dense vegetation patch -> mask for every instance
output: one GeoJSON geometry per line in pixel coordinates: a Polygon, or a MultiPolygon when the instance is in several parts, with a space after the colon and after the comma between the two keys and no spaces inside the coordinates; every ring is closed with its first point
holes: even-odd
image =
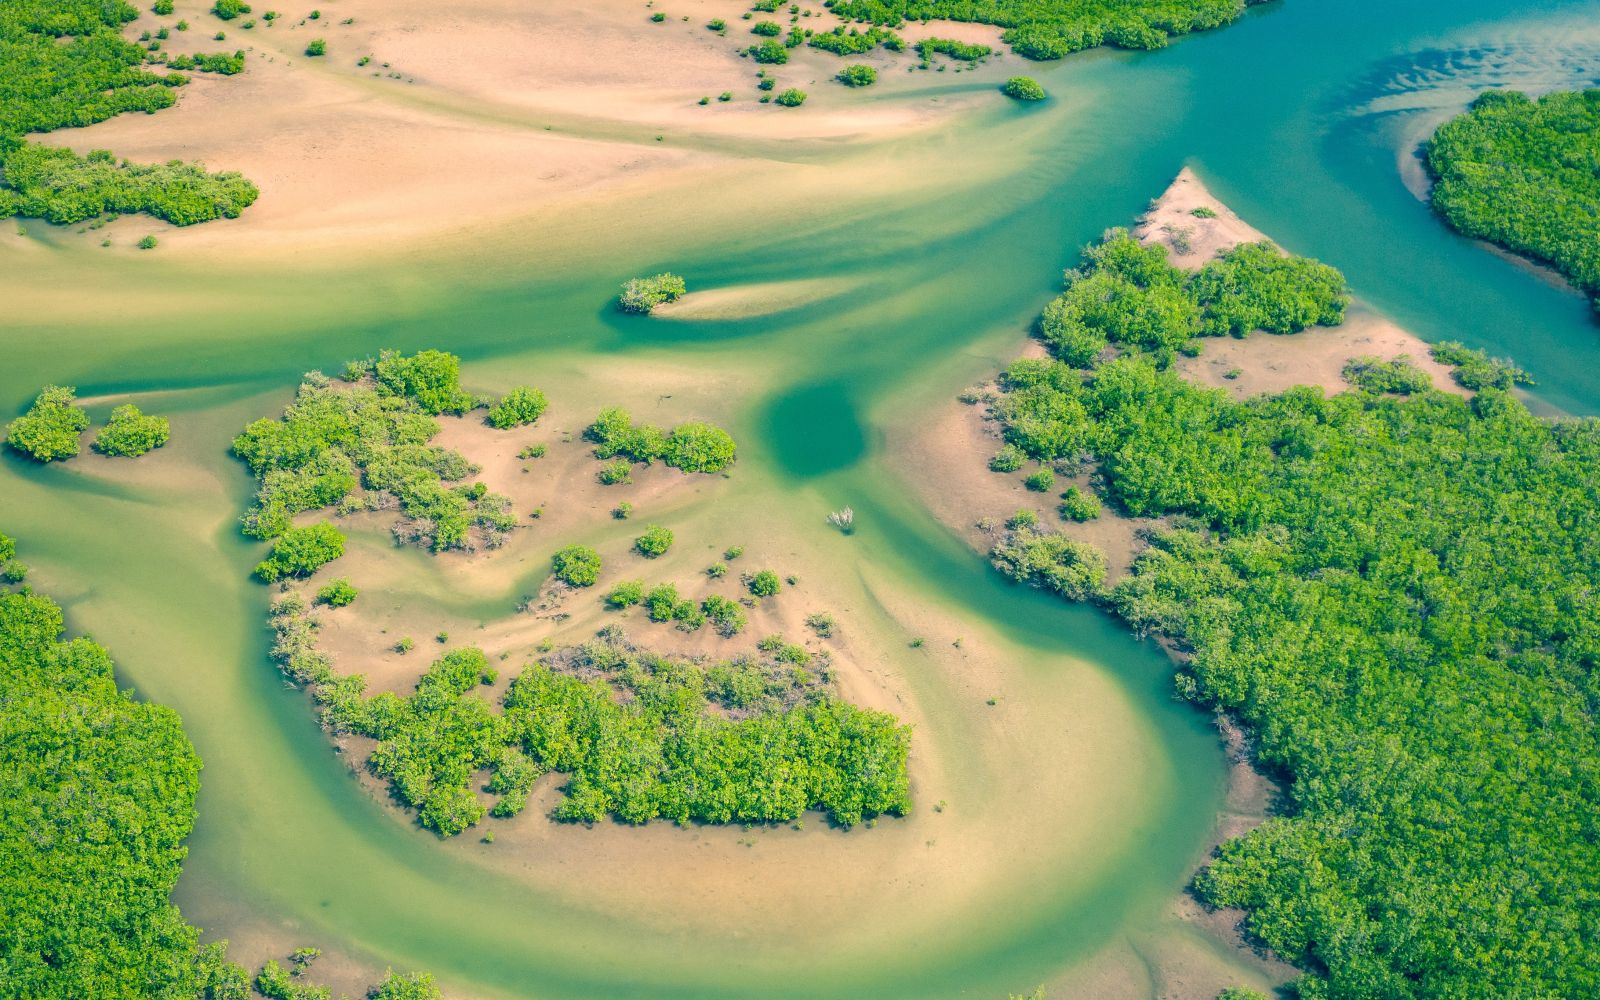
{"type": "Polygon", "coordinates": [[[908,21],[946,20],[990,24],[1005,28],[1001,38],[1019,54],[1032,59],[1055,59],[1080,50],[1105,45],[1134,49],[1162,48],[1172,36],[1218,27],[1238,19],[1248,6],[1265,0],[1021,0],[832,0],[830,7],[839,17],[894,28],[908,21]]]}
{"type": "Polygon", "coordinates": [[[79,435],[90,423],[87,413],[76,404],[75,388],[51,385],[42,389],[26,413],[10,422],[6,430],[6,444],[13,449],[43,463],[71,458],[80,453],[79,435]]]}
{"type": "Polygon", "coordinates": [[[1242,244],[1190,275],[1170,265],[1164,246],[1145,246],[1123,229],[1108,231],[1102,243],[1085,250],[1085,264],[1066,275],[1066,291],[1045,308],[1039,324],[1042,338],[1058,357],[1077,365],[1088,365],[1110,344],[1150,352],[1160,365],[1169,364],[1178,351],[1193,351],[1195,337],[1229,335],[1243,337],[1256,330],[1291,334],[1314,324],[1335,325],[1342,322],[1348,300],[1343,276],[1335,269],[1306,258],[1286,256],[1270,243],[1242,244]]]}
{"type": "Polygon", "coordinates": [[[1007,79],[1001,88],[1002,93],[1016,100],[1028,102],[1040,101],[1045,99],[1047,95],[1043,87],[1034,78],[1023,76],[1014,76],[1007,79]]]}
{"type": "Polygon", "coordinates": [[[465,412],[478,402],[459,387],[459,360],[444,352],[424,351],[408,356],[392,352],[348,365],[341,383],[314,372],[301,383],[295,399],[278,419],[264,418],[249,424],[233,443],[233,451],[248,464],[259,482],[254,503],[241,520],[246,535],[267,540],[288,532],[295,514],[332,507],[338,513],[397,510],[400,516],[392,528],[398,540],[423,544],[434,550],[497,546],[516,523],[508,499],[467,480],[478,470],[456,451],[427,444],[441,430],[433,414],[465,412]]]}
{"type": "Polygon", "coordinates": [[[1535,101],[1516,91],[1491,91],[1478,96],[1469,111],[1441,126],[1424,147],[1426,162],[1434,180],[1431,203],[1453,228],[1555,267],[1600,305],[1600,154],[1600,88],[1581,91],[1551,93],[1535,101]]]}
{"type": "Polygon", "coordinates": [[[781,822],[818,808],[845,827],[883,813],[898,815],[910,808],[905,762],[911,731],[885,713],[863,710],[837,700],[828,690],[829,676],[780,657],[784,644],[768,644],[774,655],[708,663],[641,652],[609,629],[595,642],[558,651],[524,668],[500,700],[499,712],[479,691],[496,680],[496,673],[478,648],[455,649],[434,662],[410,695],[364,695],[365,681],[359,674],[335,679],[324,671],[305,672],[310,634],[303,599],[287,594],[275,607],[279,659],[294,678],[312,682],[329,727],[378,740],[367,765],[426,826],[446,836],[458,834],[490,814],[504,818],[521,812],[534,781],[551,770],[569,776],[555,819],[591,823],[609,817],[633,824],[664,817],[679,822],[781,822]]]}
{"type": "MultiPolygon", "coordinates": [[[[1538,419],[1504,389],[1487,384],[1470,400],[1423,387],[1405,371],[1357,366],[1357,390],[1330,397],[1308,386],[1242,400],[1185,382],[1150,353],[1134,350],[1113,359],[1021,360],[1006,369],[994,411],[1011,443],[1036,459],[1094,462],[1108,502],[1126,514],[1167,517],[1125,580],[1107,593],[1086,547],[1021,523],[995,550],[1004,571],[1074,598],[1100,599],[1138,630],[1170,640],[1181,658],[1180,692],[1235,714],[1254,733],[1256,758],[1287,781],[1287,812],[1225,846],[1196,882],[1214,904],[1244,907],[1252,933],[1308,971],[1298,988],[1303,997],[1573,996],[1600,993],[1600,855],[1594,848],[1600,804],[1600,670],[1600,568],[1593,549],[1600,527],[1600,421],[1538,419]]],[[[1250,266],[1233,273],[1245,300],[1284,292],[1271,272],[1250,266]]],[[[1125,246],[1117,254],[1141,261],[1147,289],[1181,280],[1125,246]]],[[[1108,340],[1119,330],[1115,314],[1082,321],[1108,340]]],[[[1330,286],[1315,279],[1304,294],[1321,300],[1330,286]]]]}
{"type": "Polygon", "coordinates": [[[171,709],[137,701],[117,688],[108,652],[87,638],[62,641],[63,613],[49,598],[27,593],[0,593],[0,778],[0,977],[5,995],[46,1000],[80,1000],[87,997],[244,997],[228,990],[245,982],[244,970],[225,961],[225,944],[198,947],[198,933],[169,901],[186,851],[183,842],[192,828],[200,762],[171,709]]]}
{"type": "Polygon", "coordinates": [[[114,408],[107,423],[96,436],[92,445],[95,450],[108,456],[137,457],[166,444],[170,436],[170,426],[168,418],[144,414],[135,404],[123,404],[114,408]]]}
{"type": "Polygon", "coordinates": [[[731,436],[721,429],[702,422],[689,422],[676,426],[669,432],[653,425],[635,423],[628,412],[619,408],[606,408],[585,431],[585,437],[596,444],[594,451],[597,458],[610,459],[618,456],[630,462],[648,464],[658,460],[669,466],[686,472],[713,473],[725,470],[735,459],[736,446],[731,436]]]}
{"type": "MultiPolygon", "coordinates": [[[[140,165],[116,160],[107,150],[80,156],[69,150],[24,142],[25,134],[89,125],[128,111],[154,112],[173,105],[175,88],[188,82],[180,73],[155,73],[146,63],[146,50],[120,36],[121,26],[139,15],[123,0],[10,0],[0,7],[0,217],[22,214],[60,223],[76,222],[107,212],[146,212],[181,226],[238,214],[259,195],[254,185],[235,172],[207,173],[203,168],[175,161],[162,165],[140,165]]],[[[180,64],[210,71],[237,72],[228,56],[185,56],[180,64]]]]}

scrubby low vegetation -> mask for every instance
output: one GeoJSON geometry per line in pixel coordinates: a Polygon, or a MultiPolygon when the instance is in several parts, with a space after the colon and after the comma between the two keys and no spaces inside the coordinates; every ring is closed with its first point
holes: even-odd
{"type": "Polygon", "coordinates": [[[393,530],[398,541],[421,543],[434,550],[497,546],[516,523],[508,499],[467,480],[477,471],[460,453],[427,444],[440,429],[434,414],[466,412],[478,402],[459,387],[459,360],[444,352],[422,351],[410,356],[390,352],[348,365],[342,384],[317,373],[309,374],[281,418],[255,420],[233,441],[233,452],[248,464],[259,482],[254,503],[241,520],[245,535],[270,540],[288,531],[296,514],[330,507],[340,514],[365,510],[398,511],[393,530]]]}
{"type": "Polygon", "coordinates": [[[1434,181],[1431,203],[1452,227],[1466,235],[1486,240],[1554,267],[1590,296],[1600,310],[1600,170],[1600,89],[1550,93],[1535,101],[1516,91],[1489,91],[1480,96],[1466,113],[1442,125],[1424,147],[1425,159],[1434,181]]]}
{"type": "Polygon", "coordinates": [[[827,32],[815,32],[807,40],[807,45],[841,56],[862,55],[881,46],[890,51],[898,52],[904,50],[905,42],[897,33],[880,27],[874,27],[864,31],[840,25],[827,32]]]}
{"type": "Polygon", "coordinates": [[[557,551],[552,558],[552,572],[557,579],[571,586],[584,587],[591,586],[597,582],[602,568],[602,561],[598,553],[591,547],[580,545],[569,545],[557,551]]]}
{"type": "Polygon", "coordinates": [[[644,823],[657,818],[718,823],[791,821],[809,809],[821,810],[846,827],[880,814],[904,814],[910,807],[905,765],[911,732],[887,714],[851,707],[828,692],[826,677],[776,655],[705,664],[643,652],[609,630],[595,643],[559,650],[524,668],[495,708],[479,691],[496,677],[484,653],[472,647],[451,651],[432,664],[411,695],[364,695],[365,680],[357,675],[323,683],[316,689],[327,726],[378,740],[367,764],[402,802],[418,811],[419,823],[445,836],[456,835],[490,814],[504,818],[521,812],[534,781],[551,770],[570,776],[553,817],[563,821],[644,823]],[[480,788],[494,798],[492,806],[479,797],[480,788]]]}
{"type": "MultiPolygon", "coordinates": [[[[19,214],[58,223],[73,223],[109,212],[145,212],[181,226],[239,214],[257,198],[257,188],[236,172],[208,173],[200,166],[174,161],[159,165],[132,164],[102,150],[81,156],[67,149],[23,141],[26,134],[87,125],[130,111],[154,112],[173,105],[175,89],[188,81],[180,72],[157,73],[146,63],[147,50],[121,37],[121,26],[139,13],[122,0],[10,0],[0,8],[0,218],[19,214]]],[[[185,64],[201,69],[219,68],[214,57],[188,56],[185,64]]]]}
{"type": "Polygon", "coordinates": [[[499,429],[505,429],[532,424],[541,417],[548,405],[547,397],[539,389],[528,387],[515,387],[489,410],[486,421],[489,425],[499,429]]]}
{"type": "Polygon", "coordinates": [[[875,83],[877,79],[877,72],[874,67],[864,64],[853,64],[846,67],[835,76],[837,80],[847,86],[854,88],[869,86],[875,83]]]}
{"type": "MultiPolygon", "coordinates": [[[[1285,811],[1221,850],[1195,883],[1209,903],[1245,908],[1252,934],[1306,970],[1297,994],[1310,998],[1590,995],[1600,990],[1600,855],[1593,850],[1593,817],[1600,813],[1600,740],[1593,721],[1600,694],[1600,569],[1591,552],[1600,531],[1600,421],[1538,419],[1508,392],[1509,376],[1485,376],[1471,400],[1424,387],[1406,372],[1358,366],[1355,391],[1330,396],[1313,386],[1242,400],[1185,382],[1153,352],[1133,350],[1111,359],[1062,351],[1056,360],[1018,360],[1003,373],[993,411],[1010,443],[1037,459],[1093,462],[1108,501],[1126,515],[1167,517],[1122,583],[1107,591],[1098,551],[1018,520],[994,550],[1002,571],[1074,599],[1100,600],[1138,630],[1168,640],[1180,657],[1179,692],[1235,715],[1253,736],[1256,760],[1285,782],[1285,811]]],[[[1268,301],[1292,291],[1318,307],[1290,313],[1307,318],[1332,301],[1335,284],[1302,267],[1283,274],[1252,265],[1231,272],[1232,297],[1268,301]]],[[[1164,261],[1116,237],[1092,254],[1087,274],[1115,273],[1122,295],[1182,286],[1164,261]]],[[[1082,326],[1105,340],[1124,340],[1124,310],[1081,313],[1082,326]]]]}
{"type": "Polygon", "coordinates": [[[1218,27],[1238,19],[1248,6],[1265,0],[1021,0],[835,0],[830,8],[842,18],[895,28],[907,21],[949,20],[990,24],[1005,28],[1001,38],[1019,54],[1037,60],[1060,58],[1072,52],[1104,45],[1135,49],[1163,48],[1172,36],[1218,27]]]}
{"type": "Polygon", "coordinates": [[[721,429],[703,422],[690,422],[678,425],[669,432],[653,425],[635,424],[630,414],[619,408],[608,408],[601,411],[594,422],[585,430],[585,437],[596,445],[594,452],[599,459],[619,458],[628,462],[647,464],[660,460],[666,465],[686,472],[711,473],[723,471],[735,460],[736,445],[731,436],[721,429]]]}
{"type": "Polygon", "coordinates": [[[625,313],[648,314],[661,305],[675,301],[686,293],[686,283],[682,277],[667,271],[653,276],[633,278],[624,284],[618,300],[619,306],[625,313]]]}

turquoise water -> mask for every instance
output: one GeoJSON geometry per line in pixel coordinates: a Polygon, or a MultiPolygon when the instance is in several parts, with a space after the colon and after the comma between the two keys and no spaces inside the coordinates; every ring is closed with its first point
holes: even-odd
{"type": "MultiPolygon", "coordinates": [[[[526,997],[999,996],[1054,979],[1072,994],[1074,967],[1111,943],[1162,926],[1162,912],[1197,863],[1222,798],[1223,763],[1206,717],[1171,700],[1166,660],[1098,614],[1008,586],[928,514],[889,470],[885,447],[932,405],[1003,363],[1084,243],[1132,218],[1188,163],[1242,216],[1292,249],[1340,266],[1361,297],[1428,339],[1457,339],[1513,357],[1538,378],[1538,404],[1579,413],[1600,413],[1600,325],[1582,297],[1443,228],[1402,181],[1415,138],[1485,84],[1541,88],[1592,82],[1600,73],[1600,3],[1290,2],[1256,9],[1237,26],[1149,54],[1091,53],[1039,73],[1054,96],[1043,108],[988,107],[892,149],[909,169],[947,157],[1001,158],[1009,168],[1002,181],[846,211],[818,205],[714,232],[662,223],[621,248],[582,238],[521,272],[489,241],[482,254],[493,279],[459,284],[418,264],[362,295],[310,286],[303,295],[350,296],[337,321],[302,312],[290,293],[264,307],[220,311],[201,291],[244,296],[257,291],[139,261],[150,282],[179,288],[157,314],[137,308],[99,322],[9,329],[0,398],[19,408],[42,382],[75,382],[82,394],[187,389],[165,401],[179,432],[171,448],[199,472],[180,482],[117,481],[5,459],[0,465],[0,528],[21,537],[41,587],[63,597],[75,623],[106,642],[139,692],[178,708],[208,767],[181,903],[202,924],[273,920],[368,960],[429,968],[460,990],[526,997]],[[841,954],[808,952],[802,943],[667,932],[617,908],[579,906],[502,877],[404,824],[356,789],[342,760],[329,753],[300,696],[284,690],[265,658],[264,593],[242,580],[255,552],[232,529],[249,484],[225,453],[228,438],[249,419],[277,409],[300,372],[387,347],[444,347],[465,357],[469,382],[613,360],[686,363],[729,375],[736,387],[719,405],[743,446],[727,517],[806,519],[847,500],[862,526],[837,559],[992,628],[1042,693],[1055,675],[1089,670],[1110,679],[1134,707],[1150,785],[1092,871],[1016,844],[1015,890],[978,899],[953,925],[925,936],[912,913],[871,930],[882,942],[841,954]],[[849,288],[815,306],[744,321],[660,323],[618,316],[603,306],[622,278],[669,265],[699,288],[747,282],[849,278],[849,288]]],[[[930,720],[920,737],[973,764],[955,783],[982,787],[982,734],[941,677],[913,674],[908,682],[930,720]]],[[[82,251],[60,246],[62,269],[82,268],[82,251]]],[[[1027,801],[998,801],[987,808],[1025,813],[1027,801]]]]}

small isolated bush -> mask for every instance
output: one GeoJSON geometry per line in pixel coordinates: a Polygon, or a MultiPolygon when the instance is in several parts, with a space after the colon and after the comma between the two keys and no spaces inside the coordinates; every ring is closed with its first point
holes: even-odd
{"type": "Polygon", "coordinates": [[[708,30],[722,33],[726,31],[726,24],[725,19],[717,18],[709,21],[706,26],[708,30]]]}
{"type": "Polygon", "coordinates": [[[781,27],[777,23],[770,21],[758,21],[753,24],[751,28],[751,33],[761,36],[771,37],[779,35],[782,31],[781,27]]]}
{"type": "Polygon", "coordinates": [[[0,580],[8,584],[17,584],[24,581],[29,571],[29,566],[15,559],[6,559],[0,566],[0,580]]]}
{"type": "Polygon", "coordinates": [[[1063,518],[1076,522],[1084,522],[1098,517],[1102,510],[1101,502],[1094,494],[1083,491],[1072,485],[1062,495],[1062,501],[1059,507],[1059,512],[1063,518]]]}
{"type": "Polygon", "coordinates": [[[1218,213],[1214,210],[1207,206],[1199,206],[1191,210],[1190,214],[1194,217],[1202,219],[1212,219],[1216,218],[1218,213]]]}
{"type": "Polygon", "coordinates": [[[874,67],[864,64],[853,64],[846,67],[835,76],[838,81],[849,87],[862,87],[869,86],[875,83],[877,79],[877,72],[874,67]]]}
{"type": "Polygon", "coordinates": [[[217,0],[211,10],[214,15],[223,20],[231,20],[241,15],[251,13],[252,8],[241,0],[217,0]]]}
{"type": "Polygon", "coordinates": [[[1018,509],[1005,523],[1007,528],[1014,531],[1022,528],[1033,527],[1038,524],[1038,516],[1035,511],[1026,509],[1018,509]]]}
{"type": "Polygon", "coordinates": [[[544,457],[547,453],[547,447],[543,444],[534,444],[526,446],[519,451],[517,457],[524,460],[535,459],[544,457]]]}
{"type": "Polygon", "coordinates": [[[717,562],[709,566],[705,571],[706,575],[712,579],[719,579],[727,575],[728,568],[725,562],[717,562]]]}
{"type": "MultiPolygon", "coordinates": [[[[776,80],[770,77],[766,77],[759,80],[757,84],[758,89],[764,91],[770,91],[776,86],[776,80]]],[[[761,98],[764,102],[771,99],[767,97],[761,98]]]]}
{"type": "Polygon", "coordinates": [[[807,98],[807,93],[796,88],[789,88],[777,94],[775,100],[777,104],[787,107],[797,107],[803,104],[807,98]]]}
{"type": "Polygon", "coordinates": [[[605,595],[604,599],[607,605],[613,608],[620,609],[640,604],[644,600],[645,590],[643,582],[638,580],[621,582],[605,595]]]}
{"type": "Polygon", "coordinates": [[[668,551],[674,540],[673,532],[669,529],[658,525],[650,525],[642,535],[635,539],[634,547],[642,555],[648,558],[656,558],[668,551]]]}
{"type": "Polygon", "coordinates": [[[619,305],[623,312],[647,315],[659,306],[676,300],[686,293],[686,283],[682,277],[667,271],[653,276],[633,278],[624,284],[619,299],[619,305]]]}
{"type": "Polygon", "coordinates": [[[173,0],[156,0],[151,9],[152,13],[161,16],[171,16],[174,12],[174,4],[173,0]]]}
{"type": "Polygon", "coordinates": [[[847,506],[831,513],[827,517],[828,522],[846,535],[853,534],[854,528],[854,513],[851,507],[847,506]]]}
{"type": "Polygon", "coordinates": [[[394,651],[402,655],[409,652],[414,648],[415,644],[413,639],[409,637],[402,637],[397,641],[393,647],[394,651]]]}
{"type": "Polygon", "coordinates": [[[789,51],[782,43],[772,39],[768,39],[746,49],[747,53],[755,62],[763,64],[786,64],[789,59],[789,51]]]}
{"type": "Polygon", "coordinates": [[[1027,458],[1026,453],[1016,446],[1011,444],[1006,444],[989,460],[989,467],[992,472],[1009,473],[1017,471],[1022,467],[1027,458]]]}
{"type": "Polygon", "coordinates": [[[113,409],[108,423],[97,435],[92,446],[97,451],[108,456],[137,457],[166,444],[170,435],[170,426],[166,417],[144,415],[134,404],[123,404],[113,409]]]}
{"type": "Polygon", "coordinates": [[[742,556],[744,550],[742,546],[732,546],[725,550],[723,554],[723,559],[731,562],[742,556]]]}
{"type": "Polygon", "coordinates": [[[722,102],[731,102],[734,98],[732,91],[725,91],[718,95],[717,101],[722,102]]]}
{"type": "Polygon", "coordinates": [[[743,608],[736,602],[720,595],[710,595],[701,602],[700,611],[713,626],[719,634],[726,638],[737,635],[747,627],[747,617],[743,608]]]}
{"type": "Polygon", "coordinates": [[[42,389],[27,412],[7,426],[6,443],[14,450],[44,463],[70,458],[80,454],[78,435],[89,425],[89,416],[75,404],[75,388],[50,385],[42,389]]]}
{"type": "MultiPolygon", "coordinates": [[[[432,975],[425,972],[416,972],[403,976],[390,969],[386,971],[385,978],[367,993],[368,1000],[441,1000],[441,991],[432,975]]],[[[495,837],[492,830],[483,836],[484,843],[492,843],[495,837]]]]}
{"type": "Polygon", "coordinates": [[[1008,79],[1000,88],[1003,94],[1015,100],[1029,102],[1045,100],[1047,94],[1043,87],[1034,78],[1023,76],[1016,76],[1008,79]]]}
{"type": "Polygon", "coordinates": [[[1055,482],[1055,475],[1050,469],[1040,469],[1026,477],[1024,484],[1027,489],[1036,492],[1046,492],[1054,488],[1055,482]]]}
{"type": "Polygon", "coordinates": [[[308,44],[305,50],[305,54],[310,57],[320,57],[326,55],[326,44],[324,39],[312,39],[308,44]]]}
{"type": "Polygon", "coordinates": [[[158,245],[158,239],[153,235],[145,235],[137,244],[137,248],[143,250],[155,249],[158,245]]]}
{"type": "Polygon", "coordinates": [[[631,503],[624,501],[612,509],[611,516],[617,520],[627,520],[632,513],[633,507],[631,503]]]}
{"type": "Polygon", "coordinates": [[[599,554],[593,549],[587,546],[575,544],[560,549],[553,557],[553,572],[557,579],[572,586],[581,587],[591,586],[597,582],[602,566],[599,554]]]}
{"type": "Polygon", "coordinates": [[[647,610],[648,617],[653,621],[664,622],[671,621],[680,603],[677,589],[673,584],[667,583],[652,588],[645,596],[643,602],[647,610]]]}
{"type": "Polygon", "coordinates": [[[632,467],[630,463],[624,460],[618,460],[605,464],[596,475],[602,485],[615,485],[631,483],[631,475],[632,467]]]}
{"type": "Polygon", "coordinates": [[[657,12],[651,15],[651,21],[655,23],[663,23],[666,19],[666,15],[661,12],[657,12]]]}
{"type": "Polygon", "coordinates": [[[317,591],[316,598],[317,602],[335,608],[348,606],[357,598],[358,592],[348,578],[338,578],[329,582],[317,591]]]}
{"type": "Polygon", "coordinates": [[[836,620],[831,614],[823,613],[813,613],[805,618],[805,624],[815,632],[820,638],[832,638],[836,627],[836,620]]]}
{"type": "Polygon", "coordinates": [[[277,538],[267,558],[257,565],[254,572],[262,580],[270,583],[286,577],[305,577],[324,565],[343,555],[345,538],[334,526],[325,522],[307,526],[289,528],[277,538]]]}
{"type": "Polygon", "coordinates": [[[769,569],[763,569],[747,577],[745,582],[750,593],[757,597],[766,597],[773,596],[779,593],[782,587],[781,580],[775,572],[769,569]]]}
{"type": "Polygon", "coordinates": [[[529,387],[515,387],[489,410],[487,421],[490,426],[501,429],[532,424],[543,414],[548,404],[545,394],[538,389],[529,387]]]}

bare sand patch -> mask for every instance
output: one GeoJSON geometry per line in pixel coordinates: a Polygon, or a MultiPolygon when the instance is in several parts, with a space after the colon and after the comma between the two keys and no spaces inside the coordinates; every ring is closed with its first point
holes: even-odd
{"type": "Polygon", "coordinates": [[[752,283],[690,292],[676,301],[656,308],[652,313],[653,318],[694,321],[746,319],[769,315],[814,304],[841,293],[853,285],[846,279],[813,279],[789,281],[752,283]]]}

